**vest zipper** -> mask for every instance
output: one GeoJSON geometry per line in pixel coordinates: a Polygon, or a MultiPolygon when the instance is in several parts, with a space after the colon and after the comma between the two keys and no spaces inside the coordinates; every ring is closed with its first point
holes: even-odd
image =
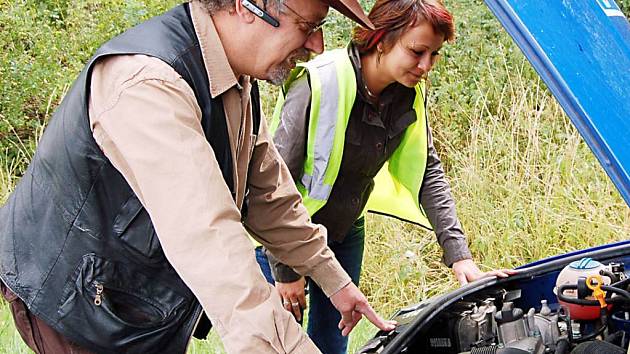
{"type": "Polygon", "coordinates": [[[98,283],[95,283],[96,293],[94,300],[94,304],[99,307],[102,303],[102,296],[104,289],[103,285],[98,283]]]}

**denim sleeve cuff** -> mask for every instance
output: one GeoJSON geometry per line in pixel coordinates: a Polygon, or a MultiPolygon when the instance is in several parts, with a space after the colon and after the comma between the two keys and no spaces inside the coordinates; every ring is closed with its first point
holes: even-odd
{"type": "Polygon", "coordinates": [[[294,271],[292,268],[282,263],[279,263],[271,268],[272,274],[276,282],[285,283],[290,283],[299,280],[302,276],[294,271]]]}
{"type": "Polygon", "coordinates": [[[299,280],[302,276],[296,272],[290,267],[287,265],[282,263],[273,256],[269,251],[265,249],[265,253],[268,259],[273,278],[276,282],[285,283],[290,283],[299,280]]]}
{"type": "Polygon", "coordinates": [[[453,263],[461,260],[468,259],[472,259],[472,255],[468,247],[467,242],[465,238],[454,238],[452,239],[446,240],[442,246],[443,250],[443,262],[446,266],[451,267],[453,263]]]}

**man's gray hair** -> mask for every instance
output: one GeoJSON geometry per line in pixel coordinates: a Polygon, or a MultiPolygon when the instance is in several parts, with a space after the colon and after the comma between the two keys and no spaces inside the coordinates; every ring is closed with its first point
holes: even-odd
{"type": "MultiPolygon", "coordinates": [[[[234,0],[198,0],[204,5],[208,12],[208,13],[212,14],[222,10],[226,10],[234,8],[234,0]]],[[[257,0],[249,0],[264,9],[276,8],[275,9],[281,8],[281,6],[284,2],[284,0],[262,0],[260,5],[257,0]]]]}

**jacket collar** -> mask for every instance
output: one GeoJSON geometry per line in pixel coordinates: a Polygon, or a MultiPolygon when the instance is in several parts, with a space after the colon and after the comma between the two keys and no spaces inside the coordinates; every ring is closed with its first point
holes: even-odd
{"type": "Polygon", "coordinates": [[[208,74],[210,92],[211,96],[215,98],[234,86],[239,84],[231,67],[215,26],[211,17],[200,1],[192,1],[190,4],[191,17],[200,46],[204,62],[205,68],[208,74]]]}

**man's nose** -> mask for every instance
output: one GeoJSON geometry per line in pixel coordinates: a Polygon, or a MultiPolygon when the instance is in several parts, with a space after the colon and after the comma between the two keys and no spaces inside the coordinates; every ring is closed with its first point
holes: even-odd
{"type": "Polygon", "coordinates": [[[321,29],[311,34],[307,39],[304,45],[304,49],[305,48],[312,52],[317,54],[321,54],[324,50],[324,45],[323,32],[321,29]]]}

